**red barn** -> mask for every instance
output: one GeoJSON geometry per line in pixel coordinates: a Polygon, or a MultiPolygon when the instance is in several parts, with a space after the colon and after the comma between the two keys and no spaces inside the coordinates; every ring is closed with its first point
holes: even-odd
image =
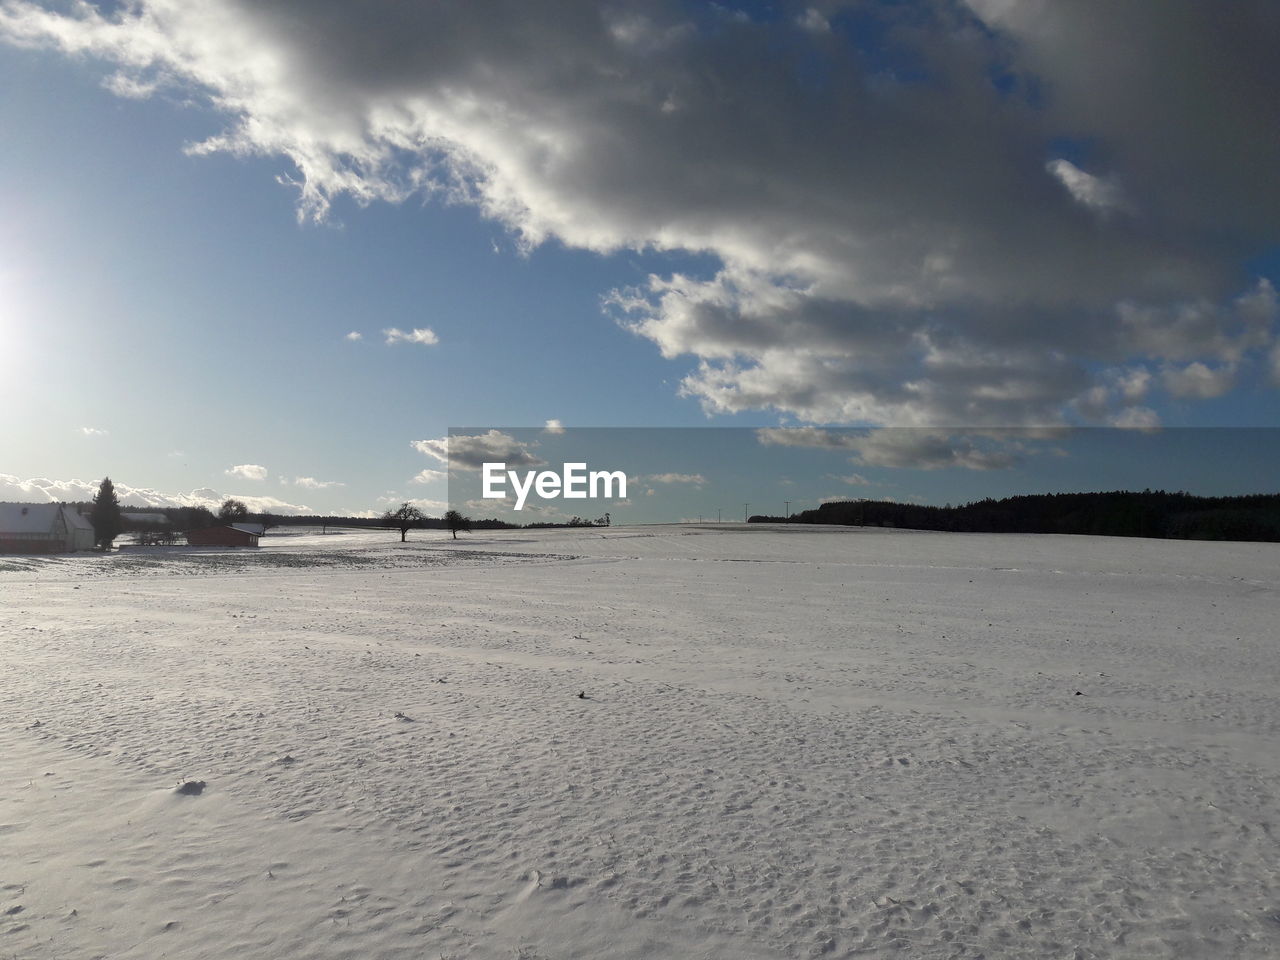
{"type": "Polygon", "coordinates": [[[232,547],[241,546],[258,547],[258,534],[252,530],[246,529],[239,525],[225,525],[190,531],[186,534],[188,544],[195,546],[223,546],[232,547]]]}

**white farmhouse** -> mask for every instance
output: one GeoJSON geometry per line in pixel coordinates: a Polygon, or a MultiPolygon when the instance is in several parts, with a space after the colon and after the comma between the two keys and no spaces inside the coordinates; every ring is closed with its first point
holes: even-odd
{"type": "Polygon", "coordinates": [[[61,503],[0,503],[0,554],[58,553],[92,549],[96,543],[92,525],[71,506],[61,503]]]}

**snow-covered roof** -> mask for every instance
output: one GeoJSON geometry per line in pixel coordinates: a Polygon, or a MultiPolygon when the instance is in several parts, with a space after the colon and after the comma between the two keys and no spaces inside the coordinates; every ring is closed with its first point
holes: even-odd
{"type": "Polygon", "coordinates": [[[65,519],[70,529],[76,529],[93,531],[93,527],[91,521],[86,517],[81,514],[74,508],[66,505],[62,505],[65,519]]]}
{"type": "Polygon", "coordinates": [[[0,533],[11,534],[48,534],[53,531],[58,513],[61,511],[68,529],[93,531],[92,524],[73,507],[59,503],[7,503],[0,503],[0,533]]]}
{"type": "Polygon", "coordinates": [[[53,528],[56,516],[62,505],[57,503],[34,504],[30,503],[0,503],[0,533],[29,533],[48,534],[53,528]]]}
{"type": "Polygon", "coordinates": [[[257,536],[261,536],[264,532],[264,528],[262,524],[254,523],[233,523],[229,526],[239,531],[257,536]]]}

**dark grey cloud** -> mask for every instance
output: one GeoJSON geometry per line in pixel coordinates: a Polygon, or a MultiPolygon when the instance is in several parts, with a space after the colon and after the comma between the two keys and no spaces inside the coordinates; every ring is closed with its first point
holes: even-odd
{"type": "Polygon", "coordinates": [[[1189,0],[921,0],[915,3],[780,4],[766,21],[718,5],[651,2],[348,3],[337,0],[141,1],[115,17],[12,0],[0,8],[0,36],[100,57],[119,66],[112,88],[134,96],[165,85],[202,93],[229,117],[229,127],[192,151],[228,150],[289,158],[303,216],[323,217],[333,196],[395,201],[420,192],[475,204],[529,247],[551,239],[599,252],[636,248],[706,252],[720,264],[713,276],[660,276],[606,296],[609,311],[669,357],[692,356],[699,364],[681,388],[714,412],[769,408],[806,420],[937,425],[1152,419],[1150,392],[1206,398],[1273,363],[1277,312],[1274,290],[1242,264],[1280,242],[1280,8],[1271,0],[1210,4],[1189,0]],[[1126,387],[1146,376],[1142,398],[1126,387]]]}
{"type": "Polygon", "coordinates": [[[456,434],[437,439],[413,441],[411,445],[417,450],[447,465],[450,470],[457,468],[480,469],[486,462],[505,462],[508,467],[531,467],[541,465],[545,462],[530,450],[536,443],[518,440],[496,429],[490,429],[486,433],[471,435],[456,434]]]}
{"type": "MultiPolygon", "coordinates": [[[[1034,453],[1052,453],[1054,449],[1039,442],[1052,438],[1058,431],[1011,429],[960,432],[925,428],[881,428],[870,430],[828,429],[813,427],[763,428],[757,431],[757,439],[763,445],[821,449],[850,453],[850,462],[858,465],[929,470],[955,468],[985,471],[1012,468],[1034,453]]],[[[856,473],[850,476],[837,478],[847,483],[867,485],[867,479],[856,473]]]]}
{"type": "Polygon", "coordinates": [[[990,27],[1008,37],[1013,67],[1044,84],[1047,121],[1060,135],[1090,138],[1097,163],[1119,176],[1144,219],[1189,242],[1205,238],[1247,255],[1255,245],[1275,243],[1275,219],[1280,210],[1280,181],[1272,174],[1280,160],[1280,61],[1273,55],[1280,35],[1280,6],[1267,0],[1220,4],[1183,0],[1114,3],[1109,0],[1075,0],[1068,4],[1039,0],[967,0],[990,27]]]}

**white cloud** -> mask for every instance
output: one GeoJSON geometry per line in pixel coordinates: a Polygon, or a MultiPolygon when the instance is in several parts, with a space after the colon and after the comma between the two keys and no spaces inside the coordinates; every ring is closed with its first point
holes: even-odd
{"type": "MultiPolygon", "coordinates": [[[[417,498],[407,497],[395,492],[388,492],[387,494],[376,498],[375,502],[393,510],[404,503],[414,506],[429,516],[433,514],[439,514],[450,507],[445,501],[429,498],[417,498]]],[[[385,511],[374,511],[374,515],[381,517],[385,511]]],[[[358,516],[362,514],[353,514],[358,516]]]]}
{"type": "MultiPolygon", "coordinates": [[[[116,492],[122,505],[150,507],[204,507],[215,511],[228,496],[244,501],[251,512],[271,512],[293,514],[308,514],[313,512],[309,506],[290,503],[277,498],[238,494],[226,494],[211,488],[199,488],[186,493],[167,493],[150,488],[130,486],[126,483],[113,481],[116,492]]],[[[99,488],[100,481],[71,480],[56,480],[45,478],[22,479],[12,475],[0,474],[0,501],[39,502],[80,502],[91,501],[99,488]]]]}
{"type": "Polygon", "coordinates": [[[1221,396],[1229,391],[1234,384],[1237,370],[1231,363],[1214,369],[1199,361],[1195,361],[1182,367],[1167,366],[1161,373],[1163,384],[1170,394],[1179,398],[1207,399],[1221,396]]]}
{"type": "MultiPolygon", "coordinates": [[[[527,502],[519,512],[512,510],[510,515],[515,521],[524,523],[539,522],[558,523],[567,521],[574,515],[551,503],[537,503],[527,502]]],[[[497,504],[502,501],[492,501],[497,504]]]]}
{"type": "Polygon", "coordinates": [[[1118,372],[1115,378],[1116,385],[1123,400],[1130,403],[1140,401],[1146,397],[1150,389],[1153,379],[1150,371],[1144,368],[1138,367],[1118,372]]]}
{"type": "Polygon", "coordinates": [[[1064,159],[1057,159],[1047,164],[1046,168],[1067,190],[1076,201],[1100,213],[1109,213],[1126,209],[1129,205],[1122,190],[1113,180],[1098,177],[1090,174],[1064,159]]]}
{"type": "Polygon", "coordinates": [[[1156,381],[1151,371],[1142,366],[1121,368],[1112,368],[1104,371],[1100,376],[1100,381],[1083,392],[1073,400],[1073,406],[1087,421],[1109,423],[1126,408],[1139,403],[1147,397],[1156,381]]]}
{"type": "Polygon", "coordinates": [[[447,479],[448,475],[446,471],[430,469],[423,469],[410,480],[410,483],[425,484],[447,479]]]}
{"type": "Polygon", "coordinates": [[[551,434],[563,434],[566,430],[559,419],[548,419],[545,423],[544,432],[551,434]]]}
{"type": "Polygon", "coordinates": [[[640,478],[652,483],[667,484],[686,484],[701,485],[706,483],[706,478],[701,474],[662,473],[640,478]]]}
{"type": "MultiPolygon", "coordinates": [[[[980,471],[1009,468],[1021,462],[1027,451],[1027,442],[1053,435],[1053,431],[1020,429],[1007,430],[991,429],[961,433],[919,428],[887,428],[868,430],[834,430],[811,427],[793,428],[761,428],[756,431],[758,442],[764,445],[803,447],[852,452],[852,463],[874,466],[931,470],[949,468],[960,468],[980,471]]],[[[839,479],[852,483],[867,483],[864,477],[857,473],[839,479]]]]}
{"type": "Polygon", "coordinates": [[[115,72],[103,80],[103,87],[121,98],[141,100],[150,98],[159,90],[160,84],[156,81],[143,79],[124,72],[115,72]]]}
{"type": "Polygon", "coordinates": [[[435,345],[439,342],[437,335],[429,328],[416,328],[407,332],[394,327],[382,330],[387,345],[393,345],[399,343],[408,343],[428,346],[435,345]]]}
{"type": "MultiPolygon", "coordinates": [[[[249,511],[257,513],[264,512],[296,514],[310,514],[315,512],[310,506],[294,504],[275,497],[247,494],[227,494],[230,496],[245,503],[249,511]]],[[[208,507],[216,512],[217,507],[228,497],[218,497],[201,504],[208,507]]]]}
{"type": "Polygon", "coordinates": [[[1129,351],[1171,361],[1214,360],[1225,363],[1239,363],[1251,352],[1267,346],[1275,340],[1275,323],[1280,314],[1280,305],[1274,285],[1262,278],[1251,289],[1224,306],[1203,299],[1157,307],[1122,302],[1117,309],[1123,346],[1129,351]]]}
{"type": "Polygon", "coordinates": [[[856,439],[854,462],[874,466],[928,470],[954,468],[984,471],[1010,468],[1022,461],[1022,454],[1016,441],[1003,443],[969,435],[952,436],[942,432],[914,429],[884,429],[871,432],[856,439]]]}
{"type": "Polygon", "coordinates": [[[1084,391],[1078,396],[1073,401],[1076,408],[1087,420],[1096,421],[1107,417],[1114,403],[1113,393],[1107,385],[1097,384],[1084,391]]]}
{"type": "Polygon", "coordinates": [[[866,486],[873,485],[873,482],[862,475],[857,473],[853,473],[845,476],[836,476],[833,478],[850,485],[859,486],[866,486]]]}
{"type": "Polygon", "coordinates": [[[226,475],[248,480],[262,481],[266,479],[268,475],[268,470],[265,466],[254,464],[241,464],[229,468],[224,471],[226,475]]]}
{"type": "Polygon", "coordinates": [[[528,449],[535,443],[518,441],[509,435],[491,428],[483,435],[455,435],[438,439],[414,441],[410,444],[420,452],[426,454],[451,467],[473,468],[478,469],[486,462],[505,462],[509,468],[538,466],[545,463],[528,449]]]}
{"type": "Polygon", "coordinates": [[[1124,409],[1110,418],[1110,425],[1117,428],[1134,429],[1149,432],[1157,430],[1161,424],[1158,414],[1149,407],[1135,406],[1124,409]]]}
{"type": "Polygon", "coordinates": [[[427,514],[440,513],[450,508],[445,501],[436,499],[422,498],[412,498],[407,501],[422,511],[427,514]]]}
{"type": "Polygon", "coordinates": [[[310,477],[296,477],[293,481],[294,485],[310,489],[324,489],[345,486],[345,483],[337,481],[323,481],[310,477]]]}
{"type": "Polygon", "coordinates": [[[348,341],[355,342],[363,340],[363,334],[354,330],[347,333],[344,338],[348,341]]]}
{"type": "MultiPolygon", "coordinates": [[[[448,509],[448,504],[443,501],[434,499],[405,497],[394,493],[376,498],[376,502],[384,505],[389,509],[393,510],[406,503],[417,508],[427,515],[438,514],[448,509]]],[[[385,511],[374,511],[373,515],[381,517],[385,511]]]]}
{"type": "MultiPolygon", "coordinates": [[[[129,97],[164,88],[206,103],[227,118],[227,127],[189,150],[274,158],[289,164],[302,218],[324,219],[334,198],[397,202],[415,194],[474,205],[526,250],[550,240],[587,251],[693,250],[711,259],[710,275],[654,277],[609,300],[619,319],[670,357],[691,356],[696,366],[681,388],[713,414],[771,408],[807,421],[926,425],[1060,424],[1067,408],[1112,367],[1231,363],[1267,355],[1275,336],[1274,293],[1239,294],[1239,265],[1276,245],[1280,210],[1280,137],[1274,136],[1280,31],[1271,0],[1233,2],[974,0],[961,4],[869,4],[861,12],[880,39],[872,53],[829,29],[828,5],[795,6],[783,17],[756,17],[743,10],[623,0],[608,4],[401,4],[388,16],[370,16],[360,4],[143,1],[113,7],[9,0],[0,7],[0,37],[110,62],[112,89],[129,97]],[[921,64],[927,80],[883,68],[885,63],[921,64]],[[1078,145],[1069,158],[1045,153],[1059,139],[1078,145]],[[822,83],[793,64],[822,63],[822,83]]],[[[391,342],[435,343],[434,332],[390,329],[391,342]]],[[[1107,410],[1129,401],[1108,385],[1107,410]]]]}
{"type": "Polygon", "coordinates": [[[105,437],[109,435],[109,431],[104,429],[97,428],[89,426],[83,426],[78,429],[82,435],[88,437],[105,437]]]}
{"type": "Polygon", "coordinates": [[[830,449],[847,449],[855,447],[861,434],[846,430],[830,430],[814,427],[796,427],[794,428],[761,428],[756,431],[758,442],[764,445],[803,447],[830,449]]]}
{"type": "Polygon", "coordinates": [[[502,499],[473,499],[462,502],[461,510],[474,518],[488,519],[493,518],[519,524],[538,522],[565,522],[572,516],[552,504],[528,502],[519,512],[514,510],[514,499],[509,496],[502,499]]]}
{"type": "MultiPolygon", "coordinates": [[[[90,501],[98,491],[100,481],[66,480],[54,480],[45,478],[20,479],[14,475],[0,474],[0,501],[35,502],[67,502],[90,501]]],[[[121,484],[115,484],[117,495],[123,497],[121,484]]]]}
{"type": "Polygon", "coordinates": [[[831,32],[831,27],[829,22],[821,12],[813,8],[809,8],[796,18],[797,25],[806,30],[819,34],[831,32]]]}

